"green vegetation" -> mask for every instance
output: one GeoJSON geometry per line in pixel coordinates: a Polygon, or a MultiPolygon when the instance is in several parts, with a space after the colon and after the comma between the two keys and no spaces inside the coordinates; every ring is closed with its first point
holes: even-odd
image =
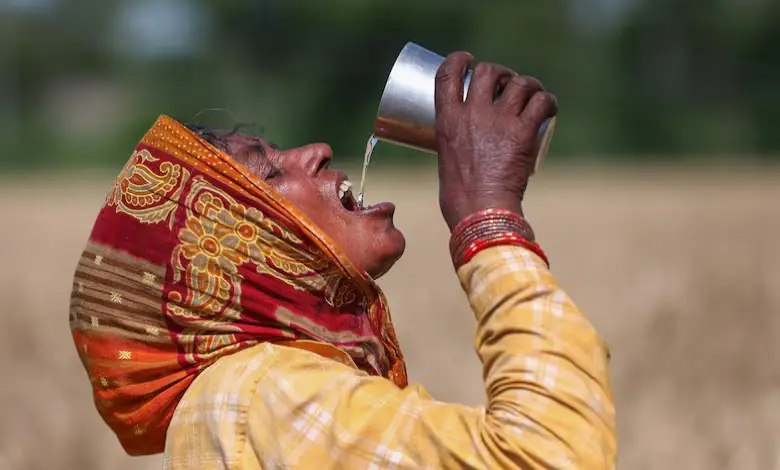
{"type": "MultiPolygon", "coordinates": [[[[125,161],[131,147],[161,112],[187,121],[204,108],[227,108],[240,119],[263,126],[265,136],[285,147],[322,139],[332,144],[338,156],[360,157],[388,71],[403,44],[410,39],[442,54],[458,49],[471,50],[479,60],[496,61],[541,78],[559,98],[562,111],[552,152],[556,162],[598,157],[616,161],[641,159],[646,155],[668,154],[670,159],[733,158],[773,159],[780,149],[780,86],[780,61],[775,50],[780,41],[780,3],[771,0],[737,1],[697,0],[496,0],[488,3],[459,0],[278,0],[256,1],[222,0],[51,0],[0,2],[0,170],[116,166],[125,161]]],[[[412,151],[379,149],[384,161],[420,161],[412,151]]]]}

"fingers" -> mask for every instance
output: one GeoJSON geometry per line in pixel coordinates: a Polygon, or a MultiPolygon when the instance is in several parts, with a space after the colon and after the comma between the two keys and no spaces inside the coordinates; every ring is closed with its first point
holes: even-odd
{"type": "Polygon", "coordinates": [[[530,99],[527,105],[520,115],[520,119],[537,128],[541,127],[542,123],[546,120],[556,116],[558,111],[557,98],[553,94],[545,92],[536,92],[530,99]]]}
{"type": "Polygon", "coordinates": [[[497,64],[487,63],[479,63],[474,69],[466,101],[473,102],[493,103],[497,93],[499,86],[507,82],[514,73],[512,70],[497,64]]]}
{"type": "Polygon", "coordinates": [[[473,62],[473,56],[466,52],[454,52],[448,56],[438,69],[435,79],[435,105],[437,114],[444,107],[462,104],[463,100],[464,77],[473,62]]]}
{"type": "Polygon", "coordinates": [[[544,90],[542,83],[534,77],[515,75],[510,78],[503,91],[498,102],[502,106],[506,107],[514,115],[520,115],[533,95],[544,90]]]}

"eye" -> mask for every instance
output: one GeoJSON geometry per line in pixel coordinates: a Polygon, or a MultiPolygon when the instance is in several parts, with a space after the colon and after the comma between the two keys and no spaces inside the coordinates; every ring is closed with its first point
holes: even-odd
{"type": "Polygon", "coordinates": [[[280,177],[283,173],[282,169],[275,165],[269,165],[269,169],[264,179],[269,180],[267,179],[272,179],[280,177]]]}

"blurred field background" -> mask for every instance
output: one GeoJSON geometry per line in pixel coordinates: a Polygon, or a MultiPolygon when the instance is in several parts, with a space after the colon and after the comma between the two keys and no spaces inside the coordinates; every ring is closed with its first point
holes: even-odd
{"type": "MultiPolygon", "coordinates": [[[[186,121],[205,108],[225,108],[284,147],[322,140],[334,146],[337,165],[350,169],[353,180],[387,73],[403,44],[410,39],[442,54],[460,48],[541,78],[559,97],[562,113],[547,165],[531,184],[526,210],[561,282],[610,344],[619,429],[619,469],[780,470],[780,288],[780,131],[780,59],[775,50],[780,38],[780,3],[769,0],[583,0],[465,2],[460,0],[372,1],[0,0],[0,260],[0,316],[0,469],[159,469],[160,457],[128,458],[93,409],[87,381],[69,337],[67,312],[72,272],[106,190],[143,133],[162,112],[186,121]]],[[[406,257],[380,282],[386,289],[413,380],[421,382],[439,399],[476,404],[484,399],[479,366],[472,347],[473,320],[447,256],[447,231],[439,215],[432,158],[380,143],[369,176],[367,200],[395,200],[398,224],[408,236],[406,257]]],[[[228,122],[212,114],[202,122],[228,122]]]]}

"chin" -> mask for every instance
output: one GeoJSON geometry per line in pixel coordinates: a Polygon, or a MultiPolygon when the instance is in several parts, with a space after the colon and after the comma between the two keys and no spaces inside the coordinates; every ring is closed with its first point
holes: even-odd
{"type": "Polygon", "coordinates": [[[366,270],[373,279],[378,279],[389,271],[394,265],[403,255],[405,251],[406,243],[404,235],[398,230],[394,228],[391,232],[382,237],[382,241],[376,244],[382,248],[374,252],[375,262],[371,268],[366,270]]]}

